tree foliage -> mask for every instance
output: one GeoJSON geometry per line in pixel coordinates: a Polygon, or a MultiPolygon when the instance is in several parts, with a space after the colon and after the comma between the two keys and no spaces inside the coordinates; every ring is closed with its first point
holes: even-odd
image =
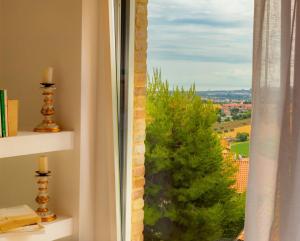
{"type": "Polygon", "coordinates": [[[194,85],[187,91],[177,88],[171,92],[167,82],[162,82],[160,71],[155,71],[151,80],[148,84],[147,95],[146,166],[145,215],[145,241],[215,241],[221,238],[234,237],[242,230],[244,219],[244,195],[239,194],[232,188],[235,169],[231,160],[223,160],[222,149],[218,135],[213,131],[212,126],[217,120],[215,108],[211,102],[204,102],[196,94],[194,85]]]}

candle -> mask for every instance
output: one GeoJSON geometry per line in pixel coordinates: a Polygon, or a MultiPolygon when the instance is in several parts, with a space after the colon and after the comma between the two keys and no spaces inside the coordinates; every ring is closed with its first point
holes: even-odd
{"type": "Polygon", "coordinates": [[[39,159],[39,166],[38,164],[39,168],[38,171],[41,173],[48,173],[48,157],[44,156],[41,156],[39,159]]]}
{"type": "Polygon", "coordinates": [[[44,76],[43,79],[44,77],[43,81],[44,83],[48,83],[52,84],[53,82],[53,69],[52,67],[48,67],[44,72],[44,76]]]}

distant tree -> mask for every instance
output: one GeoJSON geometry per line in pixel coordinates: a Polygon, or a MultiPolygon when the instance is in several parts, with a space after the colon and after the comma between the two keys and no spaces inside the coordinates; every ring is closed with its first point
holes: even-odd
{"type": "Polygon", "coordinates": [[[219,122],[219,124],[222,120],[222,110],[219,108],[217,108],[216,111],[217,118],[217,122],[219,122]]]}
{"type": "Polygon", "coordinates": [[[243,119],[251,118],[251,114],[252,114],[251,110],[249,110],[244,113],[243,114],[245,118],[243,119]]]}
{"type": "Polygon", "coordinates": [[[240,142],[244,142],[249,140],[249,134],[244,132],[242,133],[237,133],[236,138],[237,141],[240,142]]]}
{"type": "Polygon", "coordinates": [[[233,114],[232,117],[233,120],[240,120],[241,119],[241,115],[237,114],[233,114]]]}
{"type": "Polygon", "coordinates": [[[247,111],[245,112],[232,115],[232,119],[235,120],[241,120],[251,118],[251,111],[247,111]]]}
{"type": "Polygon", "coordinates": [[[230,109],[230,111],[231,115],[235,115],[239,113],[240,110],[237,108],[234,108],[230,109]]]}
{"type": "Polygon", "coordinates": [[[152,79],[148,82],[147,96],[146,160],[145,215],[145,228],[144,235],[145,241],[215,241],[221,238],[235,238],[242,229],[244,221],[244,196],[237,193],[232,187],[235,182],[233,178],[235,171],[231,158],[223,159],[222,148],[219,137],[214,131],[212,126],[216,121],[216,109],[210,101],[204,103],[196,93],[193,85],[188,92],[178,88],[171,92],[168,83],[161,80],[161,75],[160,71],[155,71],[152,79]]]}

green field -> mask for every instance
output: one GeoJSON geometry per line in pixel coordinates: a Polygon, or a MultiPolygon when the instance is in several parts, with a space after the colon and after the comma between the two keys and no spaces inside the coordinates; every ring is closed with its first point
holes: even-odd
{"type": "Polygon", "coordinates": [[[239,154],[244,157],[249,157],[249,141],[245,142],[238,142],[231,144],[231,151],[234,153],[239,154]]]}

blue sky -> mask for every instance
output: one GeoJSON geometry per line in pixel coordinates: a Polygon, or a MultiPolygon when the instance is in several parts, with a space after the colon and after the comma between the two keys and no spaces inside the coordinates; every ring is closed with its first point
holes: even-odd
{"type": "Polygon", "coordinates": [[[151,74],[153,68],[161,68],[163,76],[172,84],[188,87],[195,82],[197,90],[244,89],[251,89],[252,55],[253,0],[149,0],[149,38],[148,61],[148,71],[151,74]]]}

